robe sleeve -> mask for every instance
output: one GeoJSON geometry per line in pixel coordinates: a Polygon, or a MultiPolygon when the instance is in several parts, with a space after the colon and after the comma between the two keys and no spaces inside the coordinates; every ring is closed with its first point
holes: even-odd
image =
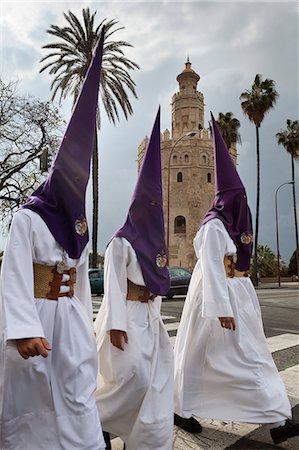
{"type": "Polygon", "coordinates": [[[105,253],[104,276],[104,282],[106,310],[106,331],[115,330],[127,331],[127,308],[126,304],[127,288],[127,271],[128,249],[123,243],[122,238],[114,238],[110,243],[105,253]]]}
{"type": "Polygon", "coordinates": [[[233,312],[230,302],[226,274],[224,266],[224,257],[226,249],[226,236],[218,223],[210,220],[205,226],[201,246],[199,253],[199,258],[201,259],[202,275],[202,317],[208,318],[227,317],[233,317],[233,312]]]}
{"type": "Polygon", "coordinates": [[[30,218],[21,212],[14,215],[5,251],[1,277],[2,279],[1,286],[4,317],[6,325],[6,340],[39,337],[45,337],[43,329],[35,303],[34,294],[33,254],[31,238],[32,234],[30,218]]]}
{"type": "Polygon", "coordinates": [[[89,257],[88,246],[86,246],[81,257],[83,257],[83,262],[77,268],[77,273],[76,282],[74,286],[74,292],[76,297],[78,298],[85,308],[89,318],[92,324],[93,320],[93,316],[92,301],[90,284],[88,274],[89,261],[89,257]]]}

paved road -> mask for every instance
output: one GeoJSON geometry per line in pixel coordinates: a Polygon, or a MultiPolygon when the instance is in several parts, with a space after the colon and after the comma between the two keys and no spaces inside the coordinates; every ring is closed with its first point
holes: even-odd
{"type": "MultiPolygon", "coordinates": [[[[279,371],[285,383],[292,406],[294,418],[299,422],[299,291],[298,287],[287,286],[281,289],[258,289],[257,293],[260,301],[263,317],[265,332],[268,344],[279,371]]],[[[265,426],[206,420],[200,420],[204,431],[199,435],[192,435],[174,427],[174,450],[233,450],[237,449],[248,450],[254,449],[259,450],[277,449],[282,448],[290,450],[299,450],[299,437],[290,440],[280,446],[274,446],[269,436],[269,432],[265,426]]],[[[185,299],[178,296],[171,300],[164,299],[162,305],[162,317],[172,341],[174,343],[185,299]]],[[[94,317],[100,306],[101,297],[93,297],[94,309],[94,317]]],[[[113,440],[113,450],[122,450],[122,444],[119,438],[113,440]]]]}

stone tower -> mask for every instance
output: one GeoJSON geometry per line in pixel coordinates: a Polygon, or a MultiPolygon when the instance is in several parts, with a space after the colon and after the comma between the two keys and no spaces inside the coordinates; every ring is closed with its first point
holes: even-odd
{"type": "MultiPolygon", "coordinates": [[[[179,84],[179,91],[172,96],[172,134],[167,128],[161,135],[162,176],[163,190],[163,200],[166,238],[169,242],[169,266],[180,266],[192,269],[197,261],[193,248],[193,240],[203,218],[210,206],[214,197],[213,146],[209,130],[204,128],[204,98],[202,93],[197,90],[197,84],[200,79],[199,75],[194,71],[188,58],[183,71],[176,77],[179,84]]],[[[148,139],[146,136],[138,148],[138,166],[139,168],[146,148],[148,139]]],[[[232,158],[235,160],[237,151],[233,151],[232,158]]]]}

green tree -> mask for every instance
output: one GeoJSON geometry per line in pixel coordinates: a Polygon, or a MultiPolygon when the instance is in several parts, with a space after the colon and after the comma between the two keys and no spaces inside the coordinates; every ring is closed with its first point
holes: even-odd
{"type": "Polygon", "coordinates": [[[277,273],[277,257],[273,251],[272,252],[271,248],[266,245],[258,245],[257,251],[257,255],[259,272],[259,276],[260,278],[267,277],[272,277],[276,275],[277,273]]]}
{"type": "MultiPolygon", "coordinates": [[[[137,98],[134,82],[129,72],[140,67],[125,56],[125,49],[133,46],[124,40],[111,40],[112,36],[124,28],[117,25],[118,21],[104,19],[96,26],[95,21],[96,12],[91,13],[88,7],[82,9],[83,23],[70,11],[63,15],[68,24],[63,28],[56,25],[51,25],[47,32],[59,40],[42,47],[51,50],[49,54],[40,60],[44,65],[40,71],[49,70],[49,74],[54,76],[51,86],[53,100],[60,93],[59,102],[70,94],[75,102],[80,90],[81,85],[91,60],[94,48],[98,40],[103,25],[105,25],[105,33],[102,68],[102,75],[100,85],[100,96],[109,120],[114,124],[120,119],[118,110],[119,106],[126,119],[134,112],[128,95],[131,94],[137,98]]],[[[92,249],[92,264],[96,268],[97,248],[99,195],[98,168],[99,162],[98,149],[97,130],[95,130],[95,137],[92,164],[93,208],[92,249]]],[[[100,128],[100,108],[99,106],[97,128],[100,128]]]]}
{"type": "Polygon", "coordinates": [[[218,123],[223,138],[229,150],[233,145],[234,147],[237,143],[241,144],[241,137],[239,131],[240,125],[240,121],[236,118],[234,118],[232,112],[222,113],[221,112],[218,114],[217,125],[218,123]]]}
{"type": "Polygon", "coordinates": [[[297,275],[299,275],[299,248],[298,229],[297,214],[296,199],[295,176],[295,160],[299,159],[299,120],[291,121],[289,118],[287,121],[287,130],[282,130],[276,134],[278,144],[283,145],[285,149],[291,156],[291,169],[293,185],[292,184],[293,198],[294,221],[295,227],[296,246],[297,250],[296,255],[296,259],[297,275]]]}
{"type": "Polygon", "coordinates": [[[260,191],[260,156],[259,133],[259,129],[266,113],[272,108],[273,108],[278,98],[278,93],[275,89],[275,82],[270,79],[263,80],[262,75],[257,74],[251,89],[244,91],[240,96],[242,110],[251,122],[253,122],[256,128],[256,148],[257,170],[257,181],[256,204],[255,242],[254,245],[254,260],[253,281],[256,286],[258,283],[257,275],[258,269],[257,250],[258,246],[259,228],[260,191]]]}

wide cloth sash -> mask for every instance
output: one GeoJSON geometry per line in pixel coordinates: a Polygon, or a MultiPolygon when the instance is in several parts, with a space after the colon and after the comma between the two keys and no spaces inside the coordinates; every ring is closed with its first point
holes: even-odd
{"type": "Polygon", "coordinates": [[[144,303],[148,303],[149,300],[154,300],[155,295],[151,294],[151,292],[144,286],[137,285],[132,282],[128,279],[127,282],[127,300],[130,301],[139,301],[144,303]]]}
{"type": "Polygon", "coordinates": [[[59,297],[74,297],[74,285],[76,281],[76,268],[71,268],[67,270],[57,272],[57,266],[49,266],[41,264],[34,263],[34,298],[45,298],[49,300],[55,300],[57,301],[59,297]],[[61,286],[69,286],[69,292],[60,293],[61,286]],[[69,275],[69,280],[63,282],[63,274],[69,275]]]}

